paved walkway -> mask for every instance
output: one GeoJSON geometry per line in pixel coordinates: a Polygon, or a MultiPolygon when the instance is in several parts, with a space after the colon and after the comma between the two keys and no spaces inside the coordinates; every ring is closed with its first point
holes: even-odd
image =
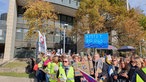
{"type": "Polygon", "coordinates": [[[28,78],[15,77],[5,76],[0,76],[0,82],[36,82],[36,80],[28,78]]]}

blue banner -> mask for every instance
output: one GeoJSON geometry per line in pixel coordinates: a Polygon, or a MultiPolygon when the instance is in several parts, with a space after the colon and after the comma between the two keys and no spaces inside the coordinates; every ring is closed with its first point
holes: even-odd
{"type": "Polygon", "coordinates": [[[87,48],[108,48],[108,39],[109,41],[108,37],[108,33],[103,33],[99,34],[85,34],[84,37],[84,47],[87,48]]]}

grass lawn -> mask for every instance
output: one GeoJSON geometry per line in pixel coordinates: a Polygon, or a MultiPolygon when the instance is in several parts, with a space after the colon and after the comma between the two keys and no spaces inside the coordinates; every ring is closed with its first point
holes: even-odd
{"type": "Polygon", "coordinates": [[[10,72],[0,72],[0,76],[8,76],[17,77],[21,77],[34,78],[34,74],[33,73],[31,74],[22,73],[10,72]]]}
{"type": "Polygon", "coordinates": [[[24,61],[12,61],[14,62],[9,62],[8,64],[1,66],[4,68],[13,68],[20,67],[25,68],[27,65],[28,64],[24,61]]]}
{"type": "MultiPolygon", "coordinates": [[[[0,68],[4,68],[9,70],[10,68],[10,70],[14,69],[18,69],[16,68],[21,69],[23,69],[21,70],[25,69],[25,68],[27,65],[28,64],[24,61],[14,60],[16,61],[10,62],[8,63],[0,67],[0,68]]],[[[4,71],[0,71],[0,76],[6,76],[19,77],[26,77],[33,78],[34,76],[34,74],[28,74],[22,71],[23,72],[12,72],[4,71]]]]}
{"type": "Polygon", "coordinates": [[[29,77],[29,74],[23,73],[10,72],[0,72],[0,76],[7,76],[20,77],[29,77]]]}

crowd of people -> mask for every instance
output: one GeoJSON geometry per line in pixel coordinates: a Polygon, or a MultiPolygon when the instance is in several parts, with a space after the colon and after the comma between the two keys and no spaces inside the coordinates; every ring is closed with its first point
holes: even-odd
{"type": "Polygon", "coordinates": [[[99,53],[95,53],[94,55],[87,54],[89,55],[80,56],[79,54],[65,55],[67,54],[57,55],[53,52],[52,54],[51,51],[49,55],[47,54],[41,53],[38,58],[35,64],[32,68],[34,70],[37,80],[37,82],[78,82],[89,82],[80,72],[80,70],[84,71],[86,73],[91,76],[98,82],[146,82],[146,58],[144,58],[134,55],[126,57],[120,57],[108,55],[102,56],[101,58],[99,53]]]}

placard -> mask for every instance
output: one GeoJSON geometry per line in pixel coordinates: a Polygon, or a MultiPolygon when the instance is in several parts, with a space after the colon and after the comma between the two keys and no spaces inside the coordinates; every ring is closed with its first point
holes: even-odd
{"type": "Polygon", "coordinates": [[[75,71],[75,76],[82,76],[82,75],[78,69],[80,69],[87,73],[88,74],[90,74],[91,69],[93,69],[93,66],[92,61],[85,61],[84,63],[80,62],[76,63],[73,64],[73,67],[75,71]]]}
{"type": "Polygon", "coordinates": [[[87,48],[108,48],[108,33],[102,33],[100,34],[85,34],[84,37],[84,47],[87,48]]]}
{"type": "Polygon", "coordinates": [[[74,62],[73,65],[73,67],[75,71],[75,76],[82,76],[82,75],[78,69],[79,68],[81,68],[81,62],[74,62]]]}

